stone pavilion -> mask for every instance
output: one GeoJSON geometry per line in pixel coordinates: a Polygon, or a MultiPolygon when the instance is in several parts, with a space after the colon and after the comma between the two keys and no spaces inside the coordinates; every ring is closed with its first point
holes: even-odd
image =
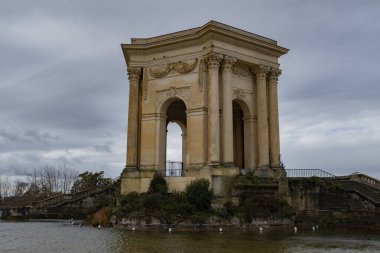
{"type": "Polygon", "coordinates": [[[215,194],[222,196],[225,191],[227,179],[237,175],[242,171],[251,170],[259,177],[276,178],[284,178],[285,174],[280,161],[280,146],[277,86],[280,73],[278,58],[289,50],[278,45],[276,41],[214,21],[211,21],[200,27],[150,38],[132,38],[130,44],[122,44],[122,49],[126,62],[130,86],[129,93],[129,106],[126,165],[122,175],[122,195],[133,191],[146,192],[153,175],[158,172],[165,176],[171,191],[182,191],[190,181],[199,178],[207,178],[210,182],[215,194]],[[166,166],[166,152],[167,126],[169,122],[176,122],[182,129],[182,149],[182,170],[179,176],[172,176],[165,174],[166,166]]]}

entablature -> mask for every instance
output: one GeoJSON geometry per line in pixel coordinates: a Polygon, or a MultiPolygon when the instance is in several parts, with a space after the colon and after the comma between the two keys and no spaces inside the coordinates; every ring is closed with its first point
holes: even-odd
{"type": "Polygon", "coordinates": [[[146,39],[132,39],[132,44],[122,44],[123,53],[128,66],[151,67],[162,64],[184,60],[199,59],[211,51],[236,58],[251,64],[265,64],[273,67],[278,66],[277,59],[282,55],[287,53],[288,49],[278,46],[276,41],[226,25],[213,21],[211,21],[204,26],[179,32],[146,39]]]}

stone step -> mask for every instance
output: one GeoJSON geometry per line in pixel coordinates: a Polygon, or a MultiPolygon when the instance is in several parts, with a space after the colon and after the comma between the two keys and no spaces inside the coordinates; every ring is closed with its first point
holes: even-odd
{"type": "Polygon", "coordinates": [[[344,190],[348,191],[352,191],[356,192],[366,198],[372,202],[377,205],[380,205],[380,191],[359,182],[350,180],[342,180],[340,181],[336,181],[337,183],[341,185],[344,190]]]}

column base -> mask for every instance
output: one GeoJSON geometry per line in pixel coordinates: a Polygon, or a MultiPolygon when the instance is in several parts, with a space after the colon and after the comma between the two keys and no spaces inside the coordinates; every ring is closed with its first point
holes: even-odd
{"type": "Polygon", "coordinates": [[[211,162],[207,164],[207,166],[212,167],[221,166],[221,163],[217,161],[211,161],[211,162]]]}
{"type": "Polygon", "coordinates": [[[224,162],[222,165],[226,167],[235,167],[236,166],[234,162],[230,161],[231,162],[224,162]]]}
{"type": "Polygon", "coordinates": [[[123,171],[121,175],[121,194],[125,195],[131,192],[136,192],[140,193],[147,192],[150,182],[154,175],[155,171],[154,169],[148,170],[134,166],[132,166],[126,165],[123,170],[123,171]]]}
{"type": "Polygon", "coordinates": [[[138,174],[138,167],[129,165],[126,165],[123,170],[121,176],[124,177],[130,176],[134,174],[138,174]]]}

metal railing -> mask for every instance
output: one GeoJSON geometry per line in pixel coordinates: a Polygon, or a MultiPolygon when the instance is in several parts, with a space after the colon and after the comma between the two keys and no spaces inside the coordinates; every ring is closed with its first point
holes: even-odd
{"type": "Polygon", "coordinates": [[[336,176],[332,174],[323,170],[317,169],[286,169],[286,173],[288,178],[308,178],[312,177],[327,178],[332,178],[336,176]]]}
{"type": "Polygon", "coordinates": [[[166,169],[162,176],[169,177],[179,177],[183,176],[183,164],[182,162],[174,161],[166,161],[166,169]]]}

